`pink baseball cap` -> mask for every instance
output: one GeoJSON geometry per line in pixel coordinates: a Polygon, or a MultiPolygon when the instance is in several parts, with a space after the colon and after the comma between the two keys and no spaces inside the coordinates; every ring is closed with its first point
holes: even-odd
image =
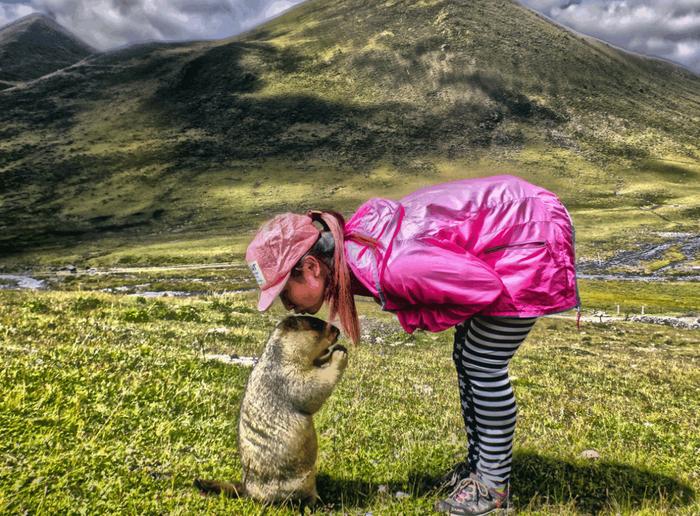
{"type": "Polygon", "coordinates": [[[267,310],[286,285],[293,267],[310,249],[320,236],[320,230],[313,223],[310,216],[291,213],[284,213],[274,217],[263,225],[247,248],[245,259],[261,289],[258,305],[258,310],[263,311],[267,310]]]}

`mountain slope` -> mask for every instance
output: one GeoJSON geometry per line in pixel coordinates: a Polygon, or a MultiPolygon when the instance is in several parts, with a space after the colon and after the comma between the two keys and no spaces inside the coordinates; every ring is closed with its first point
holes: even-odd
{"type": "Polygon", "coordinates": [[[0,81],[7,82],[15,82],[35,79],[44,75],[73,64],[96,51],[46,15],[30,14],[0,29],[0,81]]]}
{"type": "Polygon", "coordinates": [[[696,229],[699,197],[700,78],[680,68],[616,50],[600,42],[570,33],[511,1],[463,0],[411,1],[311,0],[251,32],[224,41],[141,45],[103,55],[27,87],[0,93],[0,190],[3,194],[0,212],[6,249],[12,252],[115,230],[157,233],[165,231],[247,231],[272,213],[318,206],[349,210],[370,195],[396,196],[429,182],[485,173],[514,172],[557,191],[585,227],[598,227],[609,216],[626,224],[588,239],[647,238],[651,231],[696,229]]]}

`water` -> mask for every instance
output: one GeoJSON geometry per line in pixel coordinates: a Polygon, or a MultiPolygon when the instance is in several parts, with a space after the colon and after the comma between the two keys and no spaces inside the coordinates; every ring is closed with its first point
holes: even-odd
{"type": "Polygon", "coordinates": [[[167,297],[186,297],[195,296],[203,294],[203,292],[191,291],[193,292],[183,291],[173,291],[170,290],[166,291],[138,291],[127,294],[131,296],[136,296],[148,298],[167,297]]]}
{"type": "Polygon", "coordinates": [[[15,288],[22,289],[32,289],[32,290],[45,288],[45,281],[32,278],[28,276],[18,275],[0,274],[0,289],[11,289],[15,288]],[[8,280],[14,284],[14,285],[3,284],[8,280]]]}

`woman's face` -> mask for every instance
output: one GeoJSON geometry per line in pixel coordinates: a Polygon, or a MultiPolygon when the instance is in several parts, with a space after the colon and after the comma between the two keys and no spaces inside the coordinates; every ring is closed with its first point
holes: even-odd
{"type": "Polygon", "coordinates": [[[291,310],[298,314],[303,313],[315,314],[319,311],[323,304],[326,286],[327,270],[315,256],[308,256],[303,259],[302,263],[301,274],[291,276],[279,296],[286,309],[291,310]]]}

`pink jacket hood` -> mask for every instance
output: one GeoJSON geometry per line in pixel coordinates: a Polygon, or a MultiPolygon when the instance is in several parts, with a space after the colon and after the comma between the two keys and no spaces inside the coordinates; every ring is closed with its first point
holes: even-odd
{"type": "Polygon", "coordinates": [[[556,195],[514,176],[502,175],[440,184],[421,189],[398,201],[376,198],[361,205],[345,226],[346,234],[358,233],[376,238],[380,245],[375,249],[349,239],[345,241],[346,259],[356,278],[381,302],[383,309],[395,312],[403,328],[411,334],[417,328],[440,332],[477,314],[500,316],[529,317],[564,311],[579,305],[575,271],[574,232],[570,216],[556,195]]]}

